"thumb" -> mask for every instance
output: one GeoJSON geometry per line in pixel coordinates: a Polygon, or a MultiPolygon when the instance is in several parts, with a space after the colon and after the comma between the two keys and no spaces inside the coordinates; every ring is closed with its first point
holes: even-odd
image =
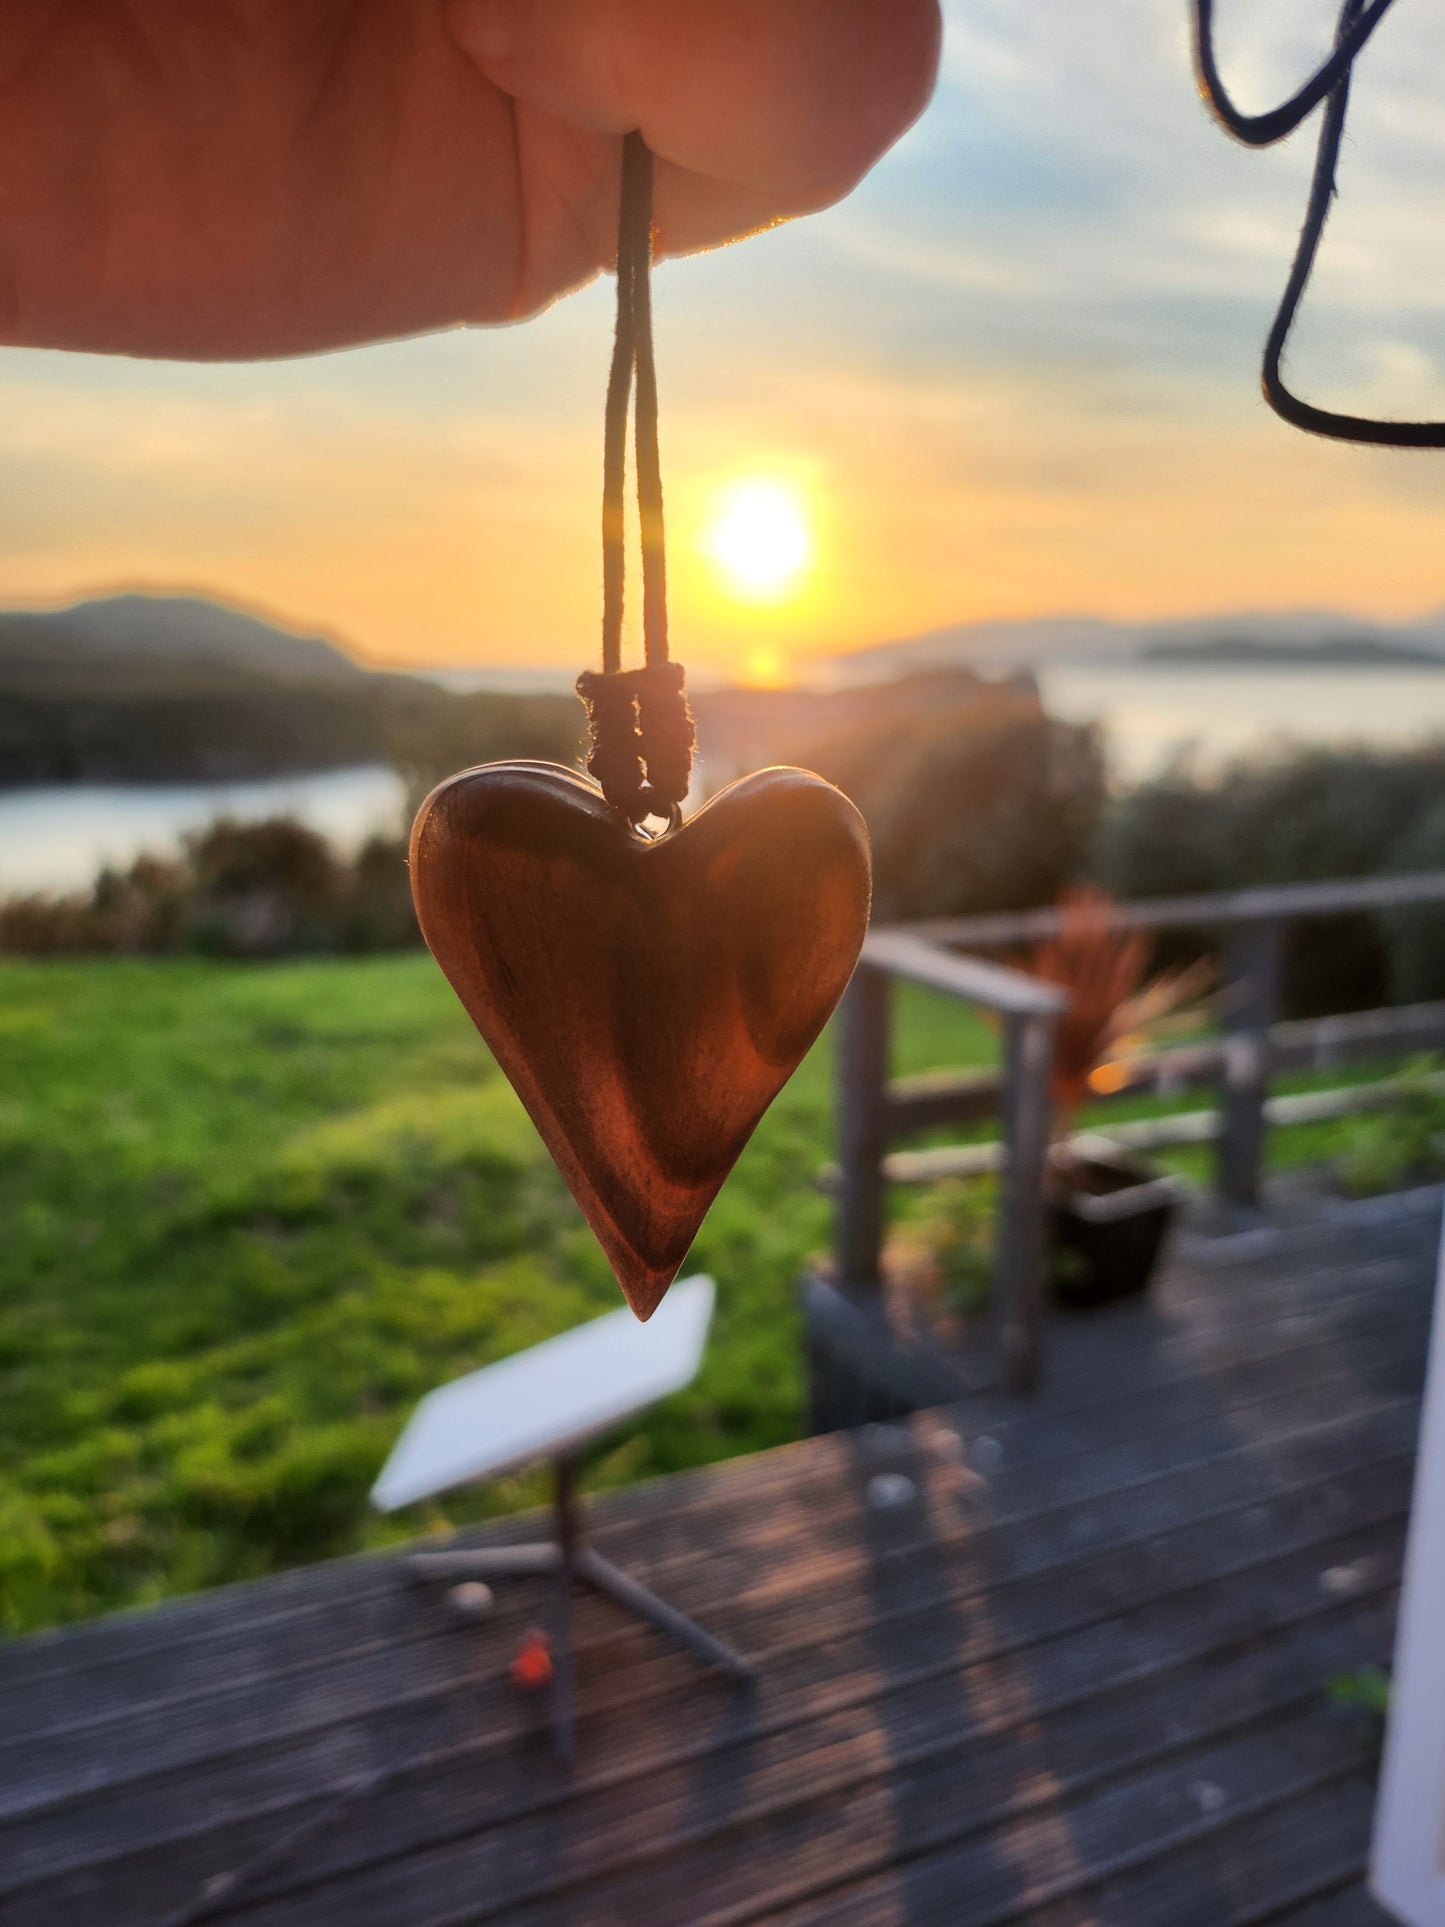
{"type": "Polygon", "coordinates": [[[619,135],[637,126],[660,158],[693,175],[733,184],[763,197],[781,214],[823,205],[845,193],[921,112],[933,88],[941,30],[936,0],[447,0],[452,35],[490,81],[525,106],[592,132],[619,135]]]}

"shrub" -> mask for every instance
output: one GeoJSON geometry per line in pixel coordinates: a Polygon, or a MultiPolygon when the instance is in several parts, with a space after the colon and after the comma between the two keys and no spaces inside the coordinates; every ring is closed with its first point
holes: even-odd
{"type": "Polygon", "coordinates": [[[1108,1059],[1122,1049],[1135,1049],[1169,1025],[1197,1021],[1213,972],[1205,959],[1187,968],[1150,972],[1151,943],[1142,932],[1114,926],[1115,901],[1094,886],[1065,890],[1057,904],[1061,924],[1056,935],[1036,945],[1022,961],[1028,972],[1063,991],[1067,1002],[1054,1030],[1051,1096],[1055,1137],[1064,1140],[1108,1059]]]}
{"type": "MultiPolygon", "coordinates": [[[[1404,1003],[1445,998],[1445,904],[1388,911],[1380,919],[1389,954],[1389,986],[1392,997],[1404,1003]]],[[[1387,868],[1402,873],[1445,871],[1445,798],[1440,798],[1425,808],[1392,850],[1387,868]]]]}
{"type": "Polygon", "coordinates": [[[412,693],[410,701],[396,700],[388,723],[387,757],[403,778],[413,812],[428,792],[453,772],[497,760],[540,760],[574,767],[585,754],[585,711],[572,695],[500,695],[490,691],[448,695],[407,679],[412,693]]]}
{"type": "Polygon", "coordinates": [[[242,825],[223,819],[185,842],[190,887],[180,929],[190,947],[217,954],[240,956],[274,955],[324,948],[344,886],[344,872],[323,837],[289,818],[242,825]]]}
{"type": "Polygon", "coordinates": [[[1395,1081],[1388,1104],[1348,1120],[1340,1128],[1339,1173],[1345,1188],[1354,1195],[1376,1195],[1431,1181],[1445,1174],[1445,1091],[1441,1085],[1439,1060],[1426,1056],[1409,1064],[1395,1081]]]}
{"type": "MultiPolygon", "coordinates": [[[[1128,897],[1220,890],[1359,876],[1445,866],[1445,818],[1436,802],[1445,787],[1445,742],[1410,750],[1308,748],[1242,761],[1210,776],[1186,760],[1113,802],[1104,819],[1091,858],[1091,871],[1109,890],[1128,897]]],[[[1353,915],[1302,921],[1292,928],[1286,962],[1285,1001],[1292,1015],[1374,1006],[1403,991],[1404,984],[1445,981],[1445,965],[1432,965],[1424,953],[1431,936],[1423,923],[1407,962],[1403,950],[1408,921],[1353,915]]]]}
{"type": "Polygon", "coordinates": [[[989,1177],[940,1180],[916,1194],[903,1206],[903,1218],[887,1246],[885,1265],[892,1314],[906,1331],[920,1325],[955,1329],[986,1311],[991,1301],[997,1212],[997,1179],[989,1177]]]}
{"type": "Polygon", "coordinates": [[[1103,804],[1105,777],[1102,748],[1094,730],[1050,719],[1029,687],[983,706],[971,703],[862,723],[813,745],[807,761],[852,796],[867,821],[873,848],[876,916],[911,919],[1027,908],[1052,900],[1079,869],[1103,804]]]}
{"type": "Polygon", "coordinates": [[[170,862],[143,855],[126,870],[104,869],[88,895],[19,898],[0,905],[0,951],[29,955],[98,952],[164,954],[188,951],[235,957],[262,957],[335,950],[351,952],[405,947],[419,942],[410,896],[404,846],[399,839],[372,838],[350,864],[336,855],[321,836],[288,818],[248,824],[222,821],[187,839],[180,857],[170,862]]]}

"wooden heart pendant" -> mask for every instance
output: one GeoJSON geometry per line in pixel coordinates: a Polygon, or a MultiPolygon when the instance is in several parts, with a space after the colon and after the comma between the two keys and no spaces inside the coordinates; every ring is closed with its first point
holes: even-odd
{"type": "Polygon", "coordinates": [[[432,791],[418,814],[411,839],[411,879],[419,921],[430,949],[518,1094],[597,1237],[634,1312],[647,1319],[674,1278],[710,1204],[764,1112],[816,1038],[849,980],[866,930],[871,865],[864,821],[839,790],[800,769],[770,769],[732,784],[681,827],[651,842],[629,827],[591,781],[558,766],[514,761],[462,772],[432,791]]]}

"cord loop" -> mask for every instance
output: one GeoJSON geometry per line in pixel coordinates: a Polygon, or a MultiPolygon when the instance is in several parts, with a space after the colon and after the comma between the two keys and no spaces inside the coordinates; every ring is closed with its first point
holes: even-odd
{"type": "Polygon", "coordinates": [[[604,452],[602,669],[582,673],[576,688],[588,711],[591,744],[587,767],[611,805],[635,825],[649,816],[672,816],[688,794],[696,732],[685,692],[683,667],[668,658],[665,541],[650,284],[652,249],[652,156],[640,133],[632,132],[624,142],[619,220],[617,325],[607,395],[604,452]],[[625,478],[629,409],[633,413],[643,580],[644,668],[623,672],[621,664],[625,569],[625,478]]]}
{"type": "Polygon", "coordinates": [[[650,816],[666,816],[686,798],[690,778],[696,730],[685,690],[683,665],[671,661],[613,673],[586,671],[578,678],[576,689],[587,708],[592,742],[587,767],[610,803],[635,824],[650,816]]]}

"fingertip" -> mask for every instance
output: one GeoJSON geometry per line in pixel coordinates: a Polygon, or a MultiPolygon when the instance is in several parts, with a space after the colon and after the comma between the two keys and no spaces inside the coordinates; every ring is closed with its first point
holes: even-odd
{"type": "Polygon", "coordinates": [[[779,214],[801,213],[823,206],[847,193],[924,110],[936,82],[942,29],[938,0],[715,0],[674,24],[645,99],[642,125],[658,151],[680,166],[768,197],[779,214]]]}
{"type": "Polygon", "coordinates": [[[886,144],[892,144],[920,118],[932,99],[937,83],[942,47],[943,20],[939,0],[880,0],[879,13],[886,19],[895,51],[892,92],[887,104],[886,144]]]}
{"type": "Polygon", "coordinates": [[[819,195],[834,199],[849,191],[919,118],[928,105],[936,86],[942,39],[942,18],[938,0],[854,0],[854,29],[849,72],[838,93],[824,138],[819,139],[819,157],[829,170],[814,185],[819,195]]]}
{"type": "MultiPolygon", "coordinates": [[[[607,257],[605,201],[610,210],[616,189],[595,145],[640,126],[659,158],[658,223],[665,252],[688,252],[822,208],[845,196],[924,110],[935,86],[943,31],[938,0],[449,0],[447,0],[447,21],[459,50],[513,103],[525,178],[533,129],[545,200],[530,204],[573,208],[567,229],[586,231],[580,253],[573,233],[562,249],[569,262],[585,253],[589,269],[607,257]]],[[[534,246],[526,251],[528,284],[555,286],[559,267],[534,246]]]]}
{"type": "Polygon", "coordinates": [[[516,42],[516,0],[447,0],[446,14],[448,26],[458,46],[480,65],[488,66],[504,62],[513,52],[516,42]]]}

